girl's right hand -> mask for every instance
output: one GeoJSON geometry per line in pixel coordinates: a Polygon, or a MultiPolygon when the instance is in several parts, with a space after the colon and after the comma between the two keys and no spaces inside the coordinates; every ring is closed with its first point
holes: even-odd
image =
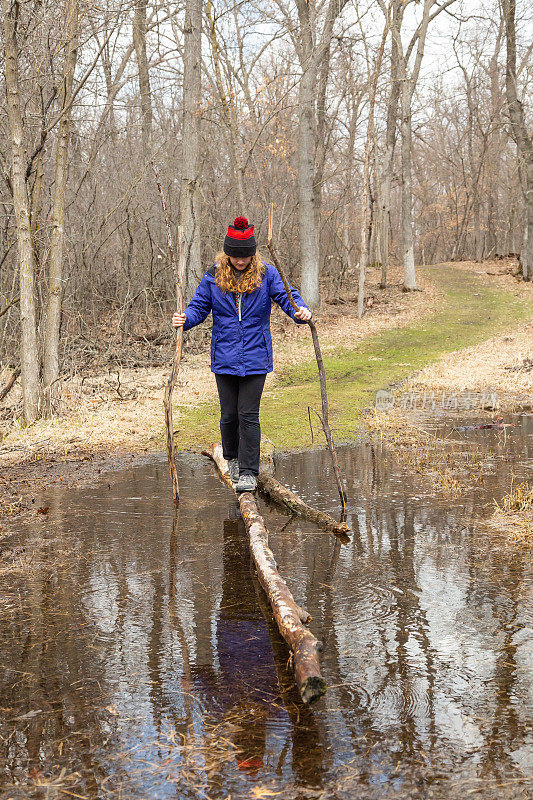
{"type": "Polygon", "coordinates": [[[172,324],[174,328],[178,328],[183,326],[187,320],[185,313],[179,313],[175,312],[172,317],[172,324]]]}

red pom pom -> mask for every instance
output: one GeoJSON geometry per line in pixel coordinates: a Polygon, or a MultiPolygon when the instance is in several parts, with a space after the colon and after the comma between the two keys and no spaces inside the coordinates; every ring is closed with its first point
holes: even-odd
{"type": "Polygon", "coordinates": [[[239,217],[235,218],[233,228],[241,230],[245,230],[248,226],[248,220],[244,217],[239,217]]]}

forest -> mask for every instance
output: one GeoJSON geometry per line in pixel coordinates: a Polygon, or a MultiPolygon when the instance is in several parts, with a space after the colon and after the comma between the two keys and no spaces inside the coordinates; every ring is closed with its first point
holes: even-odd
{"type": "Polygon", "coordinates": [[[366,273],[372,269],[386,288],[391,265],[402,267],[404,290],[417,289],[416,264],[519,257],[518,275],[527,282],[533,277],[533,152],[528,103],[531,87],[531,8],[519,0],[462,2],[458,0],[289,0],[149,2],[88,3],[83,0],[2,1],[3,15],[0,204],[0,356],[5,388],[21,373],[23,418],[26,422],[53,414],[63,379],[89,364],[118,363],[131,343],[170,340],[169,317],[175,303],[175,285],[155,173],[164,191],[174,240],[180,227],[186,254],[185,295],[188,300],[219,247],[228,220],[243,213],[255,224],[260,247],[266,243],[268,203],[274,203],[274,235],[287,271],[312,308],[331,297],[358,294],[358,315],[363,315],[366,273]]]}

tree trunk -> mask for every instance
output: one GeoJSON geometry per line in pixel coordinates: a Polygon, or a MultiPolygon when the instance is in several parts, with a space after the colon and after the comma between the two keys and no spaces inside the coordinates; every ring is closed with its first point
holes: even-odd
{"type": "MultiPolygon", "coordinates": [[[[404,290],[408,291],[417,289],[414,259],[414,246],[412,210],[412,100],[419,75],[424,52],[426,38],[430,17],[430,11],[437,0],[424,0],[423,13],[422,19],[404,54],[399,31],[397,37],[401,70],[402,85],[400,94],[401,100],[401,125],[402,145],[401,149],[402,195],[402,242],[404,273],[404,290]],[[409,58],[416,44],[417,49],[413,67],[409,75],[409,58]]],[[[440,6],[435,14],[439,13],[454,0],[448,0],[445,4],[440,6]]]]}
{"type": "Polygon", "coordinates": [[[401,180],[402,186],[401,203],[402,247],[404,274],[404,289],[408,291],[417,289],[415,270],[413,232],[412,205],[412,142],[411,119],[411,103],[412,91],[409,85],[410,81],[405,79],[402,87],[401,118],[401,170],[402,176],[401,180]]]}
{"type": "Polygon", "coordinates": [[[78,15],[78,0],[68,0],[67,45],[63,78],[63,88],[62,107],[67,109],[59,121],[56,150],[54,189],[52,207],[51,232],[48,279],[48,295],[46,308],[43,347],[43,410],[46,415],[50,415],[52,411],[52,403],[57,387],[55,383],[59,375],[59,342],[61,318],[65,194],[68,166],[68,150],[71,122],[71,111],[70,102],[77,57],[78,15]]]}
{"type": "Polygon", "coordinates": [[[326,114],[326,103],[331,54],[331,41],[333,18],[328,23],[324,35],[327,45],[317,75],[318,86],[316,92],[316,117],[314,169],[313,183],[314,187],[314,208],[317,244],[318,274],[322,274],[323,266],[323,255],[320,238],[322,207],[324,173],[327,151],[326,114]]]}
{"type": "Polygon", "coordinates": [[[200,204],[199,180],[200,160],[199,150],[200,140],[201,69],[202,0],[187,0],[185,12],[184,39],[183,113],[180,212],[183,233],[187,271],[185,277],[185,295],[187,302],[192,297],[201,275],[200,204]]]}
{"type": "Polygon", "coordinates": [[[5,79],[7,98],[7,112],[12,162],[11,177],[17,236],[20,292],[21,344],[21,375],[23,402],[23,412],[26,423],[34,422],[39,412],[39,364],[37,340],[35,298],[35,267],[30,224],[29,201],[25,173],[26,169],[22,115],[20,104],[18,73],[18,58],[15,20],[18,13],[18,0],[1,0],[4,19],[5,79]]]}
{"type": "Polygon", "coordinates": [[[298,104],[298,211],[301,264],[301,293],[308,305],[312,308],[318,306],[320,300],[319,289],[319,265],[318,236],[316,214],[314,176],[315,146],[314,107],[316,87],[316,70],[311,55],[300,81],[298,104]]]}
{"type": "Polygon", "coordinates": [[[481,203],[477,200],[476,200],[473,211],[474,217],[474,241],[475,259],[477,263],[481,262],[483,258],[484,238],[481,229],[481,203]]]}
{"type": "Polygon", "coordinates": [[[371,150],[374,143],[374,119],[377,85],[382,62],[385,44],[388,34],[390,23],[390,16],[387,12],[385,24],[373,72],[370,78],[370,90],[368,120],[365,148],[363,174],[362,199],[361,234],[361,247],[358,292],[358,317],[362,318],[364,307],[364,298],[365,276],[368,258],[370,239],[370,226],[371,222],[370,209],[370,168],[371,150]]]}
{"type": "Polygon", "coordinates": [[[386,144],[385,153],[383,159],[383,171],[381,179],[380,194],[380,202],[378,222],[378,235],[380,244],[381,258],[381,273],[380,288],[386,288],[387,284],[387,273],[389,262],[390,238],[389,239],[390,223],[390,214],[392,161],[393,153],[386,144]]]}
{"type": "Polygon", "coordinates": [[[138,69],[138,77],[141,102],[141,119],[143,155],[148,163],[151,156],[151,143],[152,121],[153,117],[148,63],[146,45],[146,20],[147,0],[135,0],[133,26],[133,42],[136,54],[138,69]]]}
{"type": "MultiPolygon", "coordinates": [[[[394,0],[392,14],[391,29],[392,37],[391,44],[390,91],[387,109],[387,117],[384,152],[379,195],[380,199],[380,210],[378,223],[382,270],[380,286],[386,288],[390,243],[390,222],[391,192],[397,129],[398,108],[400,92],[400,54],[399,39],[405,6],[401,0],[394,0]]],[[[382,9],[386,15],[389,11],[383,2],[382,9]]]]}
{"type": "MultiPolygon", "coordinates": [[[[529,222],[527,219],[525,226],[524,224],[523,233],[521,253],[527,254],[528,248],[528,244],[530,243],[529,230],[529,222]]],[[[531,275],[528,266],[527,260],[520,254],[520,267],[522,274],[523,280],[531,280],[531,275]]]]}
{"type": "Polygon", "coordinates": [[[511,126],[511,134],[517,146],[518,157],[525,175],[525,193],[526,231],[524,239],[526,245],[521,254],[521,262],[524,280],[533,280],[533,138],[528,134],[522,102],[518,98],[516,70],[516,37],[515,22],[516,4],[515,0],[503,0],[502,9],[504,16],[507,49],[506,64],[506,88],[507,102],[511,126]]]}

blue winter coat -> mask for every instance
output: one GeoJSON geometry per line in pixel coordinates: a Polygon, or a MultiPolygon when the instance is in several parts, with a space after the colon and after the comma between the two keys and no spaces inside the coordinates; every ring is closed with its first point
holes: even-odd
{"type": "MultiPolygon", "coordinates": [[[[266,272],[260,286],[252,292],[241,294],[240,310],[238,310],[232,293],[222,291],[215,283],[215,270],[212,266],[204,275],[192,299],[185,310],[187,320],[184,326],[185,331],[203,322],[211,310],[213,314],[213,324],[211,344],[211,372],[243,376],[271,372],[273,368],[272,342],[270,328],[271,301],[274,300],[297,324],[306,324],[296,319],[277,269],[270,265],[266,265],[266,272]]],[[[307,307],[297,291],[291,287],[294,300],[297,305],[307,307]]]]}

